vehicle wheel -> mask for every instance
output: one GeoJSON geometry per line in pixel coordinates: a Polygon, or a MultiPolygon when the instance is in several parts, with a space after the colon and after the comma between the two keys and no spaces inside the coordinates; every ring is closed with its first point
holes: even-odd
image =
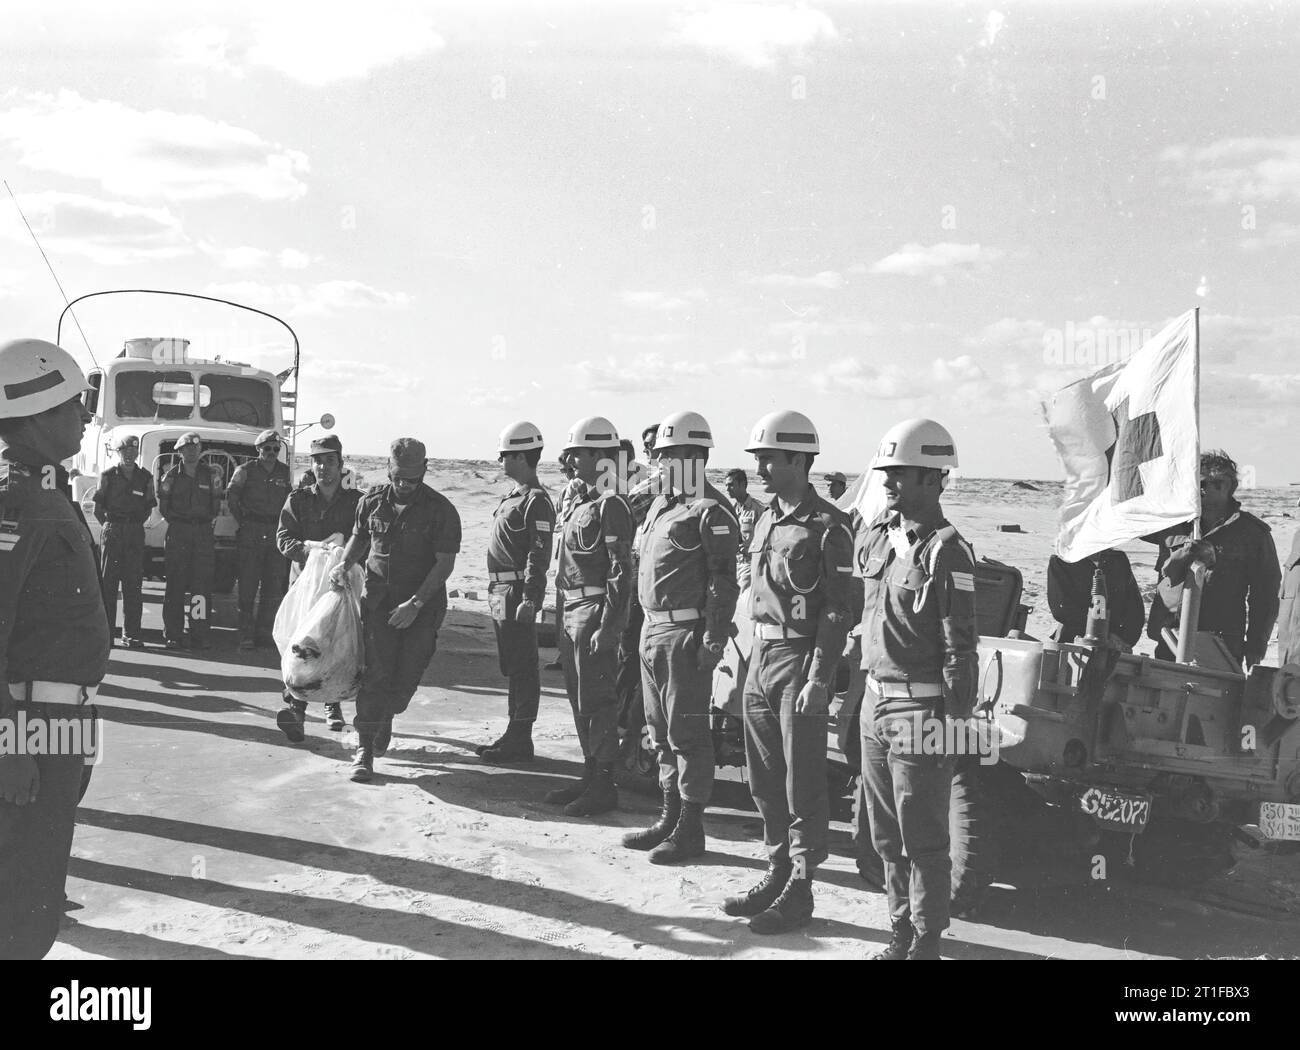
{"type": "Polygon", "coordinates": [[[234,590],[237,578],[235,558],[217,556],[215,560],[213,587],[216,593],[229,594],[234,590]]]}

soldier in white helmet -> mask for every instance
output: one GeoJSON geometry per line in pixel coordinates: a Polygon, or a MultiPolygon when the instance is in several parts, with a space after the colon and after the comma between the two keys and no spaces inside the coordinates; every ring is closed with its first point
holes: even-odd
{"type": "Polygon", "coordinates": [[[638,531],[639,568],[638,591],[644,617],[640,654],[645,714],[658,756],[663,806],[659,820],[647,829],[626,835],[622,843],[630,849],[649,850],[651,863],[674,863],[703,855],[706,845],[702,816],[711,796],[715,772],[710,713],[711,678],[730,633],[737,600],[736,557],[740,529],[724,495],[704,480],[708,451],[714,444],[708,422],[697,412],[677,412],[667,417],[658,428],[655,451],[659,461],[660,494],[652,502],[638,531]]]}
{"type": "Polygon", "coordinates": [[[0,345],[0,528],[0,959],[40,959],[56,940],[65,898],[64,889],[88,742],[95,740],[93,699],[108,666],[110,636],[89,532],[79,507],[71,499],[68,475],[60,463],[78,452],[90,416],[80,398],[89,385],[72,356],[54,344],[29,338],[0,345]],[[30,741],[40,722],[48,745],[72,743],[73,733],[53,723],[81,722],[81,750],[66,754],[49,745],[43,754],[15,753],[10,749],[25,719],[24,740],[30,741]]]}
{"type": "Polygon", "coordinates": [[[286,585],[287,565],[279,551],[276,536],[280,514],[292,488],[292,479],[289,466],[278,458],[283,439],[276,430],[264,430],[255,441],[258,458],[237,467],[228,487],[228,507],[238,524],[237,543],[237,565],[240,650],[273,645],[271,630],[286,585]]]}
{"type": "Polygon", "coordinates": [[[873,844],[883,863],[892,934],[889,944],[872,958],[888,960],[939,959],[941,934],[948,927],[951,877],[949,814],[954,756],[945,752],[943,720],[965,720],[973,714],[978,663],[973,550],[943,515],[940,500],[951,469],[959,465],[952,435],[930,419],[909,419],[888,430],[870,468],[883,472],[887,509],[860,529],[855,544],[855,573],[863,578],[862,667],[868,674],[861,715],[862,776],[873,844]]]}
{"type": "Polygon", "coordinates": [[[531,735],[540,700],[540,681],[536,617],[544,599],[556,514],[551,498],[538,481],[537,468],[544,446],[541,432],[532,422],[522,421],[509,425],[500,435],[498,456],[505,474],[514,484],[494,511],[487,547],[490,606],[501,671],[508,681],[508,723],[504,734],[493,743],[477,748],[479,756],[490,762],[532,761],[534,753],[531,735]]]}
{"type": "Polygon", "coordinates": [[[584,759],[584,777],[571,787],[547,793],[546,802],[564,805],[569,816],[591,816],[617,808],[618,797],[613,774],[618,751],[617,655],[620,637],[626,625],[633,581],[631,575],[632,514],[625,497],[600,479],[613,480],[620,439],[612,423],[603,417],[587,417],[576,422],[568,433],[564,453],[574,468],[579,485],[561,535],[557,587],[563,600],[563,620],[557,632],[568,694],[584,759]]]}
{"type": "Polygon", "coordinates": [[[820,446],[817,431],[806,415],[788,410],[771,413],[755,423],[747,450],[755,456],[758,478],[773,499],[756,524],[751,544],[750,616],[754,624],[754,638],[743,697],[746,761],[751,792],[762,818],[770,866],[762,879],[746,893],[726,899],[726,914],[750,917],[750,929],[763,935],[787,932],[810,923],[814,906],[811,886],[816,868],[828,857],[829,798],[826,765],[829,705],[836,669],[850,626],[851,536],[846,515],[818,494],[808,478],[820,446]]]}

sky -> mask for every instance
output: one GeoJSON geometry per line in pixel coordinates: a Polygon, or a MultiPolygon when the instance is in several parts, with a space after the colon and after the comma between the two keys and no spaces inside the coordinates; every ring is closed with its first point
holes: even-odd
{"type": "MultiPolygon", "coordinates": [[[[753,465],[742,450],[755,419],[778,407],[805,411],[822,433],[821,469],[863,470],[885,429],[908,416],[933,416],[954,432],[963,474],[988,477],[1060,478],[1039,405],[1055,390],[1136,348],[1174,316],[1201,307],[1202,445],[1224,447],[1265,486],[1300,480],[1296,457],[1300,260],[1300,7],[1258,4],[497,3],[331,2],[94,5],[10,0],[0,34],[0,167],[69,297],[107,288],[164,288],[224,296],[284,316],[302,339],[302,419],[330,412],[348,452],[378,454],[398,435],[421,437],[434,457],[494,458],[498,431],[518,418],[539,424],[553,454],[576,418],[604,414],[627,436],[679,409],[702,411],[715,432],[714,466],[753,465]]],[[[195,350],[282,370],[291,360],[282,329],[229,309],[149,297],[109,297],[76,309],[91,349],[67,326],[62,341],[87,366],[138,336],[186,336],[195,350]]],[[[63,299],[7,193],[0,196],[0,337],[52,337],[63,299]]]]}

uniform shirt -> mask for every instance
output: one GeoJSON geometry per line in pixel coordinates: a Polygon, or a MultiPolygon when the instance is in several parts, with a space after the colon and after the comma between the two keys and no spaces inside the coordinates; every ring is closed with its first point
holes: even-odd
{"type": "Polygon", "coordinates": [[[259,460],[242,463],[236,470],[227,489],[230,509],[237,520],[263,524],[273,523],[277,521],[292,487],[291,475],[287,465],[277,460],[268,472],[259,460]]]}
{"type": "MultiPolygon", "coordinates": [[[[5,462],[0,465],[0,682],[51,681],[93,686],[102,680],[108,667],[110,637],[90,535],[79,509],[71,499],[67,473],[28,449],[12,446],[0,453],[5,462]]],[[[12,690],[16,700],[23,698],[16,688],[12,690]]]]}
{"type": "Polygon", "coordinates": [[[1108,550],[1074,563],[1068,563],[1055,554],[1050,557],[1047,578],[1047,594],[1050,611],[1059,624],[1056,639],[1062,642],[1072,642],[1084,636],[1091,603],[1092,581],[1095,566],[1100,560],[1106,585],[1109,632],[1122,640],[1131,648],[1141,636],[1146,617],[1144,603],[1127,556],[1119,550],[1108,550]]]}
{"type": "Polygon", "coordinates": [[[1280,594],[1280,608],[1278,620],[1279,667],[1294,662],[1300,662],[1300,529],[1295,535],[1291,549],[1283,565],[1284,572],[1280,594]]]}
{"type": "MultiPolygon", "coordinates": [[[[393,606],[403,603],[414,595],[437,562],[439,554],[457,554],[461,544],[461,524],[458,512],[447,498],[424,483],[420,483],[403,509],[399,513],[392,484],[386,484],[364,495],[357,504],[353,542],[361,544],[356,556],[366,555],[365,598],[372,609],[384,601],[393,606]]],[[[445,583],[430,600],[428,605],[444,611],[447,603],[445,583]]]]}
{"type": "Polygon", "coordinates": [[[750,575],[749,552],[758,518],[763,513],[764,507],[757,499],[747,493],[743,499],[729,503],[738,522],[740,533],[740,543],[737,556],[737,577],[739,586],[742,590],[750,585],[750,575]]]}
{"type": "Polygon", "coordinates": [[[807,495],[791,513],[784,513],[776,496],[759,517],[750,546],[750,615],[753,622],[782,626],[814,639],[814,651],[808,680],[828,688],[850,626],[850,583],[852,571],[852,540],[846,515],[809,486],[807,495]]]}
{"type": "MultiPolygon", "coordinates": [[[[637,580],[639,576],[641,533],[647,514],[658,495],[659,485],[656,478],[647,478],[634,486],[628,494],[627,501],[631,511],[634,533],[632,548],[632,579],[637,580]]],[[[638,610],[642,605],[635,585],[632,590],[631,607],[638,610]]]]}
{"type": "Polygon", "coordinates": [[[655,498],[638,533],[639,562],[638,595],[641,606],[650,611],[697,609],[704,613],[706,639],[722,644],[729,637],[739,591],[736,579],[736,564],[740,527],[723,496],[706,483],[704,496],[693,501],[676,493],[662,494],[655,498]]]}
{"type": "Polygon", "coordinates": [[[276,537],[278,550],[288,559],[301,565],[306,561],[305,541],[322,541],[335,533],[342,534],[345,546],[352,535],[356,520],[356,510],[362,494],[358,489],[339,486],[332,501],[326,501],[317,483],[305,488],[294,489],[281,511],[276,537]]]}
{"type": "Polygon", "coordinates": [[[138,465],[134,467],[128,480],[122,465],[114,465],[103,472],[93,497],[96,519],[102,523],[106,521],[126,521],[143,524],[156,502],[152,474],[138,465]]]}
{"type": "MultiPolygon", "coordinates": [[[[1215,548],[1215,566],[1207,575],[1201,598],[1198,629],[1219,635],[1231,653],[1240,660],[1247,651],[1257,657],[1265,654],[1278,613],[1281,570],[1270,527],[1232,500],[1226,520],[1202,536],[1215,548]]],[[[1147,636],[1158,641],[1165,626],[1177,628],[1180,617],[1182,579],[1170,579],[1170,555],[1186,543],[1192,527],[1189,522],[1159,535],[1160,551],[1157,558],[1158,597],[1151,604],[1147,636]]]]}
{"type": "MultiPolygon", "coordinates": [[[[860,530],[855,551],[855,573],[863,578],[862,667],[880,682],[941,683],[949,715],[964,716],[973,709],[976,686],[978,633],[976,624],[973,549],[941,515],[917,530],[896,536],[909,546],[905,555],[899,556],[890,537],[890,527],[902,527],[897,514],[887,511],[860,530]]],[[[877,712],[916,707],[916,701],[878,703],[877,712]]]]}
{"type": "Polygon", "coordinates": [[[201,462],[196,465],[194,476],[187,474],[182,464],[175,465],[164,477],[161,484],[159,498],[160,513],[169,522],[191,522],[210,523],[216,518],[220,497],[220,484],[212,470],[205,464],[201,462]]]}
{"type": "MultiPolygon", "coordinates": [[[[570,513],[561,534],[557,587],[568,590],[583,587],[600,587],[605,589],[606,607],[602,617],[602,627],[620,632],[626,627],[633,585],[631,565],[633,530],[631,511],[625,497],[612,493],[601,495],[579,482],[581,487],[575,495],[570,513]]],[[[565,605],[574,604],[580,599],[566,600],[565,605]]]]}
{"type": "Polygon", "coordinates": [[[551,555],[556,516],[555,508],[547,492],[538,485],[528,486],[519,484],[503,497],[494,513],[489,535],[486,560],[489,573],[518,571],[524,573],[523,588],[525,598],[539,608],[544,599],[548,567],[551,555]]]}

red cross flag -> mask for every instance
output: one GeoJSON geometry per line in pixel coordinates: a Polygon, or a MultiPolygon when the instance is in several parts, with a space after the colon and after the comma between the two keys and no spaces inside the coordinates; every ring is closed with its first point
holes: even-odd
{"type": "Polygon", "coordinates": [[[1199,517],[1199,446],[1197,412],[1198,354],[1198,319],[1194,309],[1173,321],[1129,358],[1059,390],[1042,408],[1066,474],[1056,551],[1066,562],[1075,562],[1098,552],[1199,517]]]}

